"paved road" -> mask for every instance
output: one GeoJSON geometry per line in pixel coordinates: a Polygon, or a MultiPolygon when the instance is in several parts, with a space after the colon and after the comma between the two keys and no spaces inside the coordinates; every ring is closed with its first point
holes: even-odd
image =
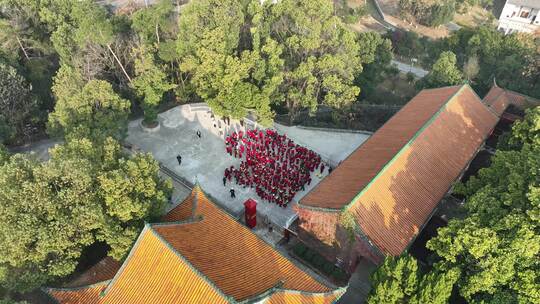
{"type": "Polygon", "coordinates": [[[405,63],[394,60],[392,60],[392,64],[397,67],[400,71],[405,73],[412,72],[416,77],[421,78],[425,77],[429,72],[419,67],[415,67],[405,63]]]}
{"type": "Polygon", "coordinates": [[[348,287],[346,293],[338,300],[337,304],[360,304],[364,303],[371,289],[371,286],[369,278],[372,273],[376,270],[376,266],[370,262],[364,259],[362,259],[358,265],[356,270],[351,277],[349,281],[348,287]]]}

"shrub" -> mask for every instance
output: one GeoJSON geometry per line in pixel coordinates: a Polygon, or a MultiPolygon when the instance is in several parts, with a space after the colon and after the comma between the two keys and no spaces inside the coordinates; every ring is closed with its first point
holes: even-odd
{"type": "Polygon", "coordinates": [[[293,249],[293,252],[298,256],[303,257],[307,250],[306,246],[302,243],[298,243],[293,249]]]}
{"type": "Polygon", "coordinates": [[[325,264],[326,260],[320,255],[316,253],[313,256],[312,260],[312,264],[319,269],[321,269],[324,264],[325,264]]]}
{"type": "Polygon", "coordinates": [[[334,272],[335,266],[330,263],[326,262],[323,266],[322,269],[325,274],[329,275],[334,272]]]}
{"type": "Polygon", "coordinates": [[[304,256],[306,261],[311,262],[315,254],[313,251],[308,249],[305,253],[304,256]]]}
{"type": "Polygon", "coordinates": [[[347,278],[347,274],[340,269],[336,267],[332,273],[331,276],[338,281],[345,281],[347,278]]]}

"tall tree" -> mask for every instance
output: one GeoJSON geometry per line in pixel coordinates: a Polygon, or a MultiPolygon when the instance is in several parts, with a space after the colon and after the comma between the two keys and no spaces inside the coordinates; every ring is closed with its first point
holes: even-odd
{"type": "Polygon", "coordinates": [[[362,69],[359,45],[356,41],[354,32],[345,26],[338,17],[333,14],[333,7],[331,1],[319,0],[284,0],[274,4],[267,4],[268,14],[266,21],[266,29],[271,38],[275,40],[283,50],[281,57],[285,61],[284,68],[284,79],[280,87],[284,95],[285,102],[293,120],[301,108],[307,108],[312,112],[316,111],[320,104],[338,108],[349,104],[355,101],[360,89],[353,84],[354,77],[362,69]]]}
{"type": "Polygon", "coordinates": [[[428,248],[434,251],[441,260],[435,266],[443,271],[450,268],[458,267],[462,271],[457,283],[460,294],[468,301],[474,303],[536,303],[540,301],[540,287],[538,262],[540,255],[540,180],[537,172],[540,167],[540,107],[529,110],[524,121],[515,124],[510,141],[512,145],[497,151],[489,168],[481,169],[477,177],[472,177],[465,185],[459,184],[455,189],[467,197],[465,205],[469,215],[463,220],[452,220],[447,227],[439,229],[438,236],[428,242],[428,248]]]}
{"type": "Polygon", "coordinates": [[[453,286],[459,275],[459,271],[456,267],[445,272],[437,272],[435,271],[424,273],[420,270],[416,259],[409,255],[404,255],[400,257],[387,257],[384,262],[376,271],[372,276],[371,280],[373,287],[369,296],[367,302],[371,304],[396,304],[401,303],[422,304],[426,303],[439,304],[443,304],[447,303],[453,290],[453,286]]]}
{"type": "Polygon", "coordinates": [[[461,72],[457,66],[457,62],[456,55],[450,51],[446,51],[441,53],[438,59],[434,64],[431,71],[423,80],[419,85],[429,88],[435,88],[439,87],[455,85],[459,84],[463,82],[463,77],[461,72]]]}
{"type": "Polygon", "coordinates": [[[99,217],[99,210],[91,180],[88,175],[91,164],[83,160],[65,162],[42,165],[20,154],[15,154],[7,163],[0,167],[0,245],[3,249],[0,258],[0,285],[10,290],[25,291],[38,287],[49,279],[67,275],[74,270],[83,247],[91,244],[94,240],[92,229],[96,229],[102,221],[99,217]]]}
{"type": "Polygon", "coordinates": [[[143,221],[161,214],[171,188],[170,182],[159,179],[159,164],[148,154],[138,154],[131,158],[124,155],[118,142],[109,137],[99,145],[87,139],[68,140],[65,144],[56,147],[50,151],[51,159],[42,164],[22,154],[12,156],[0,166],[0,246],[3,250],[0,259],[0,286],[12,291],[28,291],[53,279],[65,276],[73,272],[83,249],[97,240],[105,241],[111,248],[109,255],[119,260],[125,256],[143,225],[143,221]]]}
{"type": "Polygon", "coordinates": [[[30,86],[23,77],[19,74],[15,68],[0,62],[0,127],[3,131],[1,132],[3,140],[11,140],[15,136],[24,137],[25,126],[30,123],[37,108],[37,102],[30,92],[30,86]]]}
{"type": "Polygon", "coordinates": [[[444,48],[452,50],[457,56],[460,65],[464,65],[470,57],[478,57],[479,73],[472,79],[473,87],[481,96],[489,91],[495,78],[499,85],[508,89],[514,90],[533,97],[540,98],[540,50],[537,46],[533,36],[525,34],[517,34],[505,35],[494,28],[486,26],[481,26],[475,29],[464,28],[454,33],[443,41],[444,48]]]}
{"type": "Polygon", "coordinates": [[[359,35],[358,42],[361,47],[360,50],[361,54],[360,55],[364,69],[356,76],[354,84],[362,88],[361,97],[365,98],[371,95],[374,91],[377,85],[383,81],[385,74],[389,69],[392,58],[392,45],[390,40],[382,38],[377,32],[366,32],[359,35]]]}
{"type": "MultiPolygon", "coordinates": [[[[119,139],[123,138],[126,134],[127,124],[127,120],[130,109],[130,102],[118,96],[108,82],[99,80],[92,80],[79,90],[72,84],[68,84],[66,79],[57,78],[53,90],[57,98],[55,109],[49,116],[49,133],[57,135],[63,134],[66,138],[81,138],[85,137],[97,140],[102,140],[109,136],[119,139]]],[[[70,75],[77,75],[76,71],[70,75]]],[[[75,77],[74,81],[78,81],[75,77]]]]}
{"type": "Polygon", "coordinates": [[[277,90],[282,78],[281,73],[281,66],[283,62],[279,57],[282,49],[274,40],[266,38],[259,33],[262,20],[261,11],[262,7],[258,1],[253,1],[248,5],[244,2],[232,1],[205,0],[190,2],[183,11],[179,29],[178,44],[178,54],[181,59],[179,69],[188,74],[197,94],[205,100],[218,115],[240,118],[244,117],[249,110],[255,110],[260,121],[267,124],[271,121],[273,114],[270,108],[270,103],[280,99],[277,90]]]}
{"type": "Polygon", "coordinates": [[[174,6],[172,0],[160,0],[158,3],[139,10],[134,13],[132,17],[132,27],[139,35],[142,40],[147,44],[156,44],[157,46],[164,41],[162,34],[171,35],[175,28],[174,19],[172,18],[174,14],[174,6]]]}
{"type": "Polygon", "coordinates": [[[144,98],[142,105],[144,112],[144,122],[148,125],[157,122],[157,108],[162,99],[164,93],[176,87],[175,85],[168,83],[167,75],[163,72],[162,67],[158,66],[154,57],[153,50],[151,47],[145,47],[144,45],[133,51],[135,58],[135,70],[136,76],[133,80],[133,86],[139,96],[144,98]]]}

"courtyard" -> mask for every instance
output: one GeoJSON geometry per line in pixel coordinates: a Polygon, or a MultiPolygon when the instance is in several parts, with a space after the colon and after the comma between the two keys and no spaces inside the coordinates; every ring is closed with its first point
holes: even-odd
{"type": "MultiPolygon", "coordinates": [[[[306,186],[304,191],[298,192],[287,208],[282,208],[275,204],[261,201],[252,188],[244,188],[228,181],[225,187],[222,181],[225,168],[238,165],[241,161],[225,153],[224,136],[233,132],[243,130],[247,128],[261,128],[256,123],[246,120],[243,126],[239,121],[231,120],[230,126],[213,116],[209,108],[204,104],[192,104],[175,107],[159,115],[160,128],[151,132],[143,130],[140,124],[141,120],[130,121],[127,141],[134,149],[151,153],[159,162],[177,175],[191,183],[198,183],[205,192],[215,199],[217,203],[234,216],[238,217],[243,214],[243,202],[249,198],[253,198],[258,202],[257,211],[263,222],[270,223],[279,227],[288,227],[296,217],[293,207],[297,202],[324,178],[328,171],[327,169],[323,175],[311,173],[312,183],[306,186]],[[229,191],[232,187],[236,193],[236,198],[231,198],[229,191]],[[177,156],[181,156],[182,162],[178,165],[177,156]],[[201,132],[201,137],[197,137],[197,131],[201,132]]],[[[355,132],[344,132],[275,125],[277,131],[286,135],[298,144],[317,152],[328,165],[334,167],[368,138],[370,134],[355,132]]],[[[174,199],[176,204],[181,200],[174,199]]]]}

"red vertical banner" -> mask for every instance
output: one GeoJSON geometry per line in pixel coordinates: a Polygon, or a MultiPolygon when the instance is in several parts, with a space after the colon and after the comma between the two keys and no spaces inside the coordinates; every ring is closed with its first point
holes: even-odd
{"type": "Polygon", "coordinates": [[[256,207],[257,205],[256,201],[250,198],[244,202],[245,210],[245,219],[246,225],[250,228],[254,228],[256,225],[256,207]]]}

